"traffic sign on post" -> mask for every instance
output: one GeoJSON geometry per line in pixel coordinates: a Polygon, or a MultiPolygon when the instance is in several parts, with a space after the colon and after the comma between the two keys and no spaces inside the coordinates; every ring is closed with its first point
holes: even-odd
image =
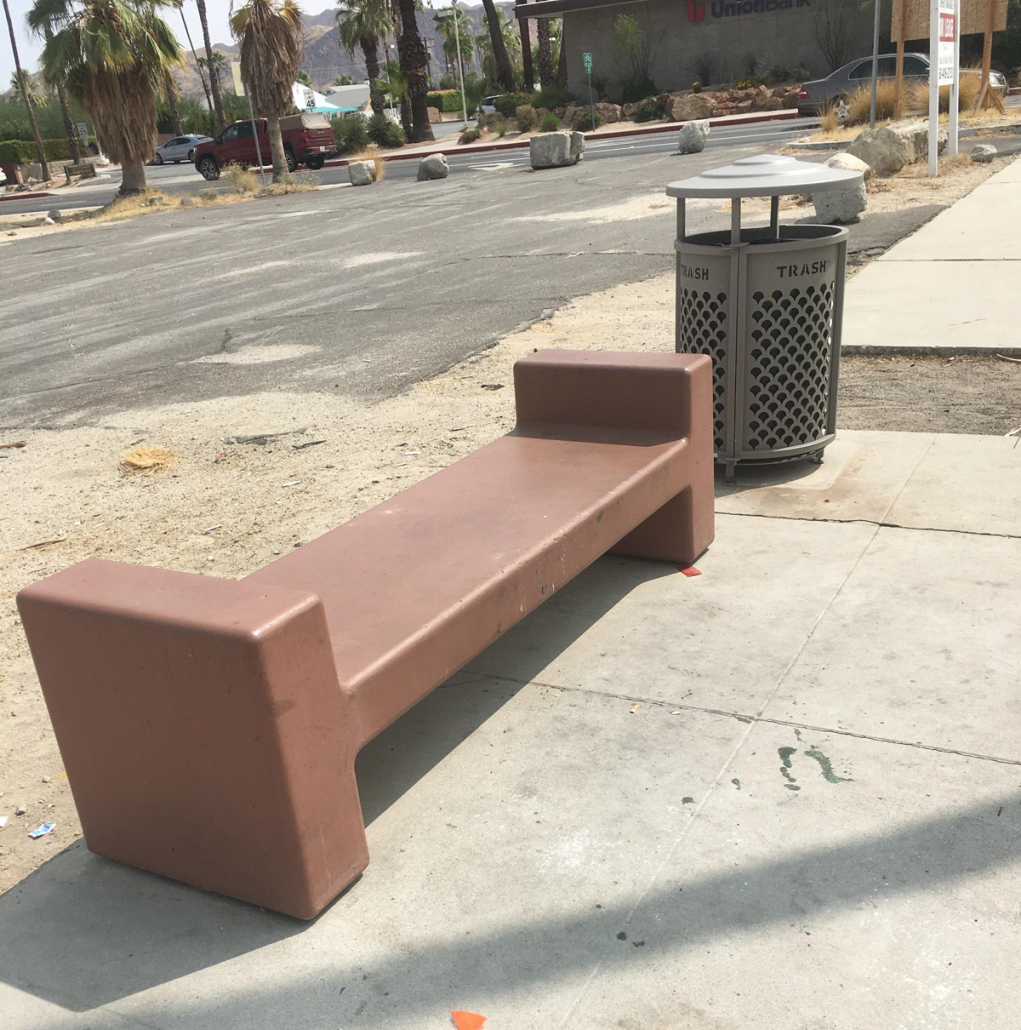
{"type": "Polygon", "coordinates": [[[88,131],[86,122],[82,122],[77,124],[77,134],[82,140],[87,142],[88,138],[88,131]]]}
{"type": "Polygon", "coordinates": [[[591,53],[585,52],[587,53],[583,53],[583,58],[585,70],[587,74],[591,74],[593,65],[591,53]]]}
{"type": "MultiPolygon", "coordinates": [[[[938,138],[939,90],[942,85],[951,86],[948,110],[954,108],[957,102],[957,80],[958,70],[956,66],[957,51],[958,9],[957,0],[931,0],[930,15],[929,133],[928,146],[928,172],[930,177],[936,176],[938,171],[938,138]]],[[[951,132],[956,138],[957,124],[956,116],[951,116],[951,132]]],[[[952,153],[956,151],[956,143],[950,148],[952,153]]]]}

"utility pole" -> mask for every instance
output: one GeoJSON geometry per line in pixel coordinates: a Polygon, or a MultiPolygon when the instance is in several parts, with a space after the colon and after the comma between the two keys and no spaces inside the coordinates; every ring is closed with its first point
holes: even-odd
{"type": "Polygon", "coordinates": [[[456,0],[452,0],[451,10],[453,15],[455,34],[456,57],[459,77],[459,84],[462,101],[462,108],[463,122],[467,123],[466,99],[464,89],[462,58],[460,46],[460,41],[458,19],[459,11],[456,5],[456,0]]]}

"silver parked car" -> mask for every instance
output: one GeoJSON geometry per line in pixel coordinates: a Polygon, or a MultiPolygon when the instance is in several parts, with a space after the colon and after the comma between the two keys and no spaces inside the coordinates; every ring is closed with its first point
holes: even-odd
{"type": "Polygon", "coordinates": [[[172,138],[166,143],[155,148],[155,164],[163,164],[168,162],[179,163],[183,161],[193,162],[196,143],[208,141],[210,137],[202,135],[189,134],[172,138]]]}
{"type": "MultiPolygon", "coordinates": [[[[872,73],[872,57],[867,57],[850,62],[833,72],[826,78],[807,82],[802,85],[798,105],[799,116],[814,116],[823,113],[827,108],[845,103],[860,88],[870,86],[872,73]]],[[[924,53],[905,53],[903,74],[906,87],[916,83],[927,83],[929,78],[929,55],[924,53]]],[[[878,80],[894,80],[896,72],[896,54],[883,54],[878,59],[878,80]]],[[[990,77],[991,86],[1002,96],[1007,92],[1007,81],[1001,73],[993,71],[990,77]]],[[[961,68],[961,75],[980,75],[977,69],[961,68]]]]}

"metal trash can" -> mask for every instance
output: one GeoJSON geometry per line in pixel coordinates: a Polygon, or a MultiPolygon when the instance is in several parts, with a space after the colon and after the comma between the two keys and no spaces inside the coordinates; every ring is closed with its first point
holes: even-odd
{"type": "Polygon", "coordinates": [[[775,462],[820,455],[835,436],[837,386],[848,230],[834,225],[779,225],[779,196],[859,186],[862,174],[789,158],[762,154],[667,185],[666,193],[678,200],[676,252],[676,352],[707,354],[714,360],[714,427],[716,459],[731,477],[738,462],[775,462]],[[728,198],[732,204],[731,230],[685,236],[685,201],[689,198],[728,198]],[[770,196],[770,227],[741,229],[741,199],[770,196]]]}

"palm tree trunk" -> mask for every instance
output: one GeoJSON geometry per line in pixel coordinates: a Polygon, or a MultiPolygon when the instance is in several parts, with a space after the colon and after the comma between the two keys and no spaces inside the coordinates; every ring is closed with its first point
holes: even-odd
{"type": "MultiPolygon", "coordinates": [[[[69,144],[69,150],[75,164],[80,165],[82,159],[78,141],[78,137],[71,119],[65,90],[62,81],[58,80],[56,84],[56,89],[61,110],[63,123],[69,144]]],[[[47,43],[52,39],[53,33],[48,23],[44,27],[44,35],[47,43]]]]}
{"type": "Polygon", "coordinates": [[[508,92],[514,92],[515,86],[513,72],[502,34],[495,6],[493,0],[482,0],[486,15],[496,68],[497,79],[508,92]]]}
{"type": "Polygon", "coordinates": [[[280,182],[287,172],[287,168],[281,132],[279,115],[267,114],[267,130],[269,138],[272,161],[272,177],[274,182],[280,182]]]}
{"type": "Polygon", "coordinates": [[[362,37],[359,40],[365,62],[370,88],[370,101],[373,114],[383,114],[385,105],[382,98],[377,91],[377,84],[379,77],[380,67],[378,57],[378,42],[376,38],[362,37]]]}
{"type": "Polygon", "coordinates": [[[562,22],[560,41],[559,58],[556,79],[556,85],[562,89],[566,89],[567,85],[568,74],[566,40],[563,23],[562,22]]]}
{"type": "Polygon", "coordinates": [[[121,162],[122,172],[122,181],[119,191],[120,196],[144,192],[146,185],[145,163],[140,159],[126,159],[121,162]]]}
{"type": "MultiPolygon", "coordinates": [[[[534,72],[532,58],[531,43],[530,20],[526,18],[520,18],[518,23],[521,37],[522,55],[523,86],[526,91],[532,91],[534,87],[534,72]]],[[[529,0],[522,0],[524,4],[529,0]]]]}
{"type": "Polygon", "coordinates": [[[553,84],[554,76],[548,18],[541,18],[537,20],[540,86],[544,88],[553,84]]]}
{"type": "Polygon", "coordinates": [[[406,92],[400,100],[400,117],[403,130],[407,139],[412,140],[414,131],[411,101],[406,92]]]}
{"type": "Polygon", "coordinates": [[[219,127],[221,131],[226,125],[218,75],[214,68],[213,50],[211,46],[206,9],[205,0],[196,0],[203,32],[204,42],[208,64],[210,84],[215,112],[219,122],[219,127]]]}
{"type": "Polygon", "coordinates": [[[168,72],[168,88],[167,92],[170,111],[175,134],[179,136],[184,134],[177,101],[175,84],[168,72]]]}
{"type": "Polygon", "coordinates": [[[182,3],[181,9],[182,19],[189,44],[192,54],[193,59],[196,59],[196,66],[207,102],[208,108],[211,114],[214,110],[209,88],[204,77],[201,66],[197,62],[197,53],[190,35],[190,31],[187,21],[185,17],[182,3]]]}
{"type": "Polygon", "coordinates": [[[399,0],[401,20],[401,32],[398,42],[398,53],[401,66],[407,81],[407,92],[411,107],[412,127],[410,138],[412,142],[429,141],[435,139],[429,119],[427,103],[427,53],[417,26],[414,0],[399,0]]]}
{"type": "Polygon", "coordinates": [[[43,182],[49,180],[50,175],[48,163],[32,105],[24,71],[20,63],[15,34],[9,7],[8,0],[3,0],[3,5],[9,30],[11,44],[16,71],[20,85],[23,100],[25,105],[37,148],[43,182]]]}

